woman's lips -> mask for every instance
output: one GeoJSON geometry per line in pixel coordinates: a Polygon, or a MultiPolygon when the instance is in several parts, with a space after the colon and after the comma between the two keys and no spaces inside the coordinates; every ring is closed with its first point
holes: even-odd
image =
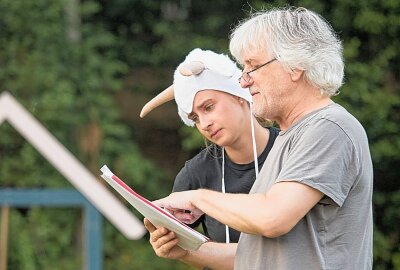
{"type": "Polygon", "coordinates": [[[215,137],[220,133],[221,129],[216,130],[215,132],[211,133],[211,138],[214,138],[215,137]]]}

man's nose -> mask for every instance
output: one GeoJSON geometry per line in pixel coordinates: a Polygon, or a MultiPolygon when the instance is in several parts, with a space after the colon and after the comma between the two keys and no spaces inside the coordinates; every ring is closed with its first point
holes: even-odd
{"type": "Polygon", "coordinates": [[[248,82],[242,78],[240,80],[240,86],[243,88],[247,88],[249,87],[254,83],[252,79],[251,78],[249,82],[248,82]]]}

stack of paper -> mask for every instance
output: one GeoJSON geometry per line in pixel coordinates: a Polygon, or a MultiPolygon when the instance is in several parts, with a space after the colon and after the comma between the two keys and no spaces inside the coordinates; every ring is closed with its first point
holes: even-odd
{"type": "Polygon", "coordinates": [[[197,250],[201,245],[210,240],[208,238],[180,221],[168,212],[154,204],[150,201],[140,195],[136,192],[110,171],[108,167],[105,164],[101,169],[102,174],[101,177],[106,181],[134,207],[144,216],[152,222],[157,227],[164,227],[176,233],[177,237],[179,240],[178,245],[184,249],[189,250],[197,250]]]}

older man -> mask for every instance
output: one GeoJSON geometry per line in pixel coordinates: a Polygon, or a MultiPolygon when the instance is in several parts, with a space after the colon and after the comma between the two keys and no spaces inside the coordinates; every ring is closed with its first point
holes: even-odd
{"type": "Polygon", "coordinates": [[[372,269],[372,202],[373,174],[367,136],[361,124],[345,109],[331,100],[332,95],[337,94],[343,80],[342,46],[330,25],[320,15],[303,8],[271,9],[255,14],[236,28],[231,36],[230,51],[245,68],[239,83],[244,87],[248,87],[253,97],[254,105],[253,112],[258,116],[274,120],[279,124],[281,131],[249,195],[227,194],[205,190],[174,193],[156,202],[161,206],[172,209],[189,209],[195,214],[204,213],[231,227],[243,232],[237,246],[212,243],[205,244],[196,252],[188,252],[176,257],[172,256],[178,248],[173,233],[168,233],[164,228],[151,230],[152,240],[159,243],[159,256],[179,259],[200,267],[206,266],[216,269],[238,269],[372,269]]]}

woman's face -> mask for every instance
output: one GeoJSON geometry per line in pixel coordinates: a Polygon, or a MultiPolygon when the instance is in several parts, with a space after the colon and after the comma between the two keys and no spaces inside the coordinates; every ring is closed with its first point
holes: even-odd
{"type": "Polygon", "coordinates": [[[229,147],[240,139],[245,129],[250,130],[248,125],[250,118],[249,114],[250,114],[247,102],[240,98],[221,91],[213,90],[202,90],[196,94],[193,103],[193,111],[189,114],[189,118],[194,121],[199,132],[208,140],[220,146],[229,147]]]}

